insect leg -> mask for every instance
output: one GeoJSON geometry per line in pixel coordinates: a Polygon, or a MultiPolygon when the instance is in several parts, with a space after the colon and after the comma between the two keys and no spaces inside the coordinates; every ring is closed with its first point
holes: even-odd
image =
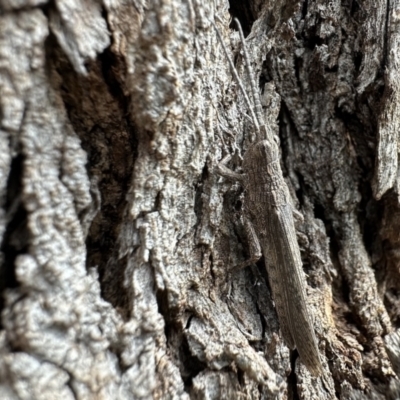
{"type": "Polygon", "coordinates": [[[245,233],[249,247],[250,257],[245,261],[234,267],[235,271],[241,269],[251,265],[258,261],[262,255],[261,247],[257,236],[253,226],[249,219],[243,216],[244,223],[244,227],[245,233]]]}
{"type": "Polygon", "coordinates": [[[229,169],[226,165],[230,160],[232,156],[228,155],[218,164],[216,168],[216,172],[220,175],[231,180],[238,181],[242,183],[243,183],[245,176],[244,174],[240,174],[233,171],[229,169]]]}
{"type": "Polygon", "coordinates": [[[296,222],[301,223],[304,221],[304,218],[302,214],[293,206],[291,207],[292,209],[292,213],[294,218],[296,222]]]}

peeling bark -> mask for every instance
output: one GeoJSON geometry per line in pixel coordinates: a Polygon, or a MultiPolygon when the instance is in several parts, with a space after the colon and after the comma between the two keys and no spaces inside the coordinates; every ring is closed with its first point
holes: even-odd
{"type": "Polygon", "coordinates": [[[1,252],[0,397],[10,399],[215,399],[254,398],[345,399],[352,398],[395,399],[399,397],[400,266],[398,141],[399,121],[399,5],[394,1],[251,1],[229,4],[225,1],[82,1],[0,0],[0,222],[1,252]],[[239,17],[247,37],[251,63],[259,83],[268,128],[280,145],[282,166],[295,208],[305,217],[296,227],[308,285],[307,293],[324,370],[324,377],[314,378],[283,341],[262,260],[252,267],[234,273],[230,270],[248,257],[248,249],[240,222],[242,189],[218,176],[214,170],[223,156],[234,153],[232,166],[240,171],[241,157],[250,144],[248,112],[211,22],[216,22],[245,86],[249,88],[238,33],[230,27],[230,16],[239,17]]]}

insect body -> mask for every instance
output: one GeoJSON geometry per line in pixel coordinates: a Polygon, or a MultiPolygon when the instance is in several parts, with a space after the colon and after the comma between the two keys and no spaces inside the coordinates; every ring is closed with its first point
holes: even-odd
{"type": "MultiPolygon", "coordinates": [[[[254,81],[251,77],[253,97],[256,104],[255,112],[252,112],[256,133],[258,140],[253,143],[244,154],[242,167],[243,174],[235,173],[226,167],[229,157],[224,159],[218,168],[220,174],[231,179],[239,180],[245,188],[244,209],[244,218],[246,232],[249,238],[251,258],[240,266],[243,267],[255,262],[264,254],[269,281],[279,320],[282,333],[285,341],[290,349],[297,348],[301,359],[311,373],[317,376],[323,372],[316,339],[307,307],[305,289],[305,275],[302,268],[302,263],[294,225],[293,212],[288,188],[284,180],[280,165],[278,147],[274,141],[259,139],[267,136],[266,127],[262,120],[260,103],[257,99],[254,81]]],[[[244,52],[249,74],[251,74],[246,52],[244,52]]],[[[233,64],[224,48],[232,68],[233,64]]],[[[244,45],[243,35],[238,24],[242,39],[244,45]]],[[[218,37],[222,40],[217,29],[218,37]]],[[[238,80],[237,74],[235,69],[235,75],[238,80]]]]}

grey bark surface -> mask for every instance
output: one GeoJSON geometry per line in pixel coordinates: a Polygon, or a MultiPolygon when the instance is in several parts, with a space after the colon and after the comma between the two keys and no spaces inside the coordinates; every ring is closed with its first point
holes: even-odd
{"type": "Polygon", "coordinates": [[[241,20],[262,99],[265,120],[279,144],[281,165],[293,207],[305,217],[295,225],[307,286],[307,300],[324,369],[323,377],[313,377],[283,340],[263,260],[238,272],[230,270],[248,258],[249,250],[241,224],[243,189],[215,173],[223,156],[234,154],[231,166],[240,173],[241,159],[251,144],[249,113],[210,21],[216,22],[245,86],[249,88],[238,33],[230,27],[229,4],[225,1],[134,0],[130,2],[84,0],[0,0],[0,224],[1,250],[0,399],[363,399],[399,398],[400,348],[400,176],[398,163],[400,36],[400,5],[395,1],[259,1],[231,3],[231,12],[241,20]]]}

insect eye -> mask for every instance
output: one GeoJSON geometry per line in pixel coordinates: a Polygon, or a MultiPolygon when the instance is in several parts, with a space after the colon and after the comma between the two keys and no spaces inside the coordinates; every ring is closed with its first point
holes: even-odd
{"type": "Polygon", "coordinates": [[[264,141],[263,144],[262,148],[263,150],[264,155],[268,158],[270,157],[272,151],[271,146],[268,142],[264,141]]]}

